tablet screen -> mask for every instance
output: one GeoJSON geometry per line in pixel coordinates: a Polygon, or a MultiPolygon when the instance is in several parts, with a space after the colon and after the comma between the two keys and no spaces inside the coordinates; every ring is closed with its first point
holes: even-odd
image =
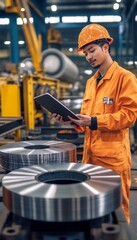
{"type": "Polygon", "coordinates": [[[70,121],[68,117],[69,116],[75,119],[79,119],[78,118],[75,114],[76,113],[74,113],[58,100],[50,94],[48,93],[47,93],[34,97],[34,100],[40,105],[47,110],[53,114],[54,113],[60,114],[63,118],[64,121],[70,121]]]}

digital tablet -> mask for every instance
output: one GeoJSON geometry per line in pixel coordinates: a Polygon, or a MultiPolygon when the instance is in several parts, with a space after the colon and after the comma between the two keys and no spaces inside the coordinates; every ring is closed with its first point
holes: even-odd
{"type": "Polygon", "coordinates": [[[47,93],[34,97],[34,100],[40,105],[47,110],[53,114],[54,113],[60,114],[63,118],[64,121],[69,121],[71,120],[67,117],[69,116],[73,118],[78,120],[79,118],[74,114],[76,113],[74,113],[58,100],[50,94],[48,93],[47,93]]]}

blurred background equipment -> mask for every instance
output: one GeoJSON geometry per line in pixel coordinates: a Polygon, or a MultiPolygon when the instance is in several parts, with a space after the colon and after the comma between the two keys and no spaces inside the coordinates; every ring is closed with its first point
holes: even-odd
{"type": "Polygon", "coordinates": [[[80,96],[63,96],[65,97],[60,97],[60,101],[67,107],[72,111],[76,113],[76,114],[80,113],[80,111],[83,99],[83,95],[82,97],[80,96]]]}
{"type": "MultiPolygon", "coordinates": [[[[11,49],[17,49],[16,56],[14,51],[11,52],[11,61],[16,62],[17,67],[15,72],[11,67],[8,71],[6,76],[2,77],[1,86],[1,113],[2,117],[23,117],[27,130],[33,129],[39,124],[43,125],[48,122],[48,125],[53,124],[52,120],[50,120],[49,114],[44,112],[42,108],[40,108],[35,104],[33,99],[35,95],[41,94],[47,92],[47,85],[48,87],[48,92],[54,95],[58,98],[62,95],[69,95],[70,83],[73,83],[79,76],[79,72],[78,67],[74,64],[72,60],[59,50],[54,48],[43,50],[45,51],[41,52],[44,47],[42,39],[43,30],[41,27],[46,25],[43,21],[43,9],[39,10],[34,3],[21,0],[22,1],[5,1],[5,10],[6,14],[14,14],[16,17],[11,21],[14,32],[14,36],[11,30],[11,39],[14,44],[11,49]],[[19,61],[19,52],[17,40],[17,28],[15,28],[16,23],[17,15],[18,15],[22,22],[22,27],[24,35],[27,45],[27,50],[30,55],[25,58],[21,57],[22,61],[19,61]],[[41,25],[40,24],[38,29],[35,22],[32,19],[32,14],[36,14],[38,19],[41,21],[41,25]],[[8,80],[10,75],[10,81],[8,80]],[[4,82],[4,88],[3,85],[3,80],[4,82]]],[[[50,25],[48,33],[47,41],[51,42],[53,39],[54,34],[54,41],[61,43],[61,36],[58,30],[54,29],[53,25],[50,25]]]]}
{"type": "Polygon", "coordinates": [[[63,53],[57,49],[53,48],[50,48],[42,52],[42,65],[43,69],[48,77],[51,77],[59,79],[65,82],[65,81],[68,82],[73,83],[77,80],[78,80],[79,75],[79,71],[77,66],[63,53]]]}
{"type": "Polygon", "coordinates": [[[29,74],[34,74],[35,71],[33,63],[31,58],[27,58],[23,60],[19,65],[19,74],[23,75],[24,74],[28,75],[29,74]]]}

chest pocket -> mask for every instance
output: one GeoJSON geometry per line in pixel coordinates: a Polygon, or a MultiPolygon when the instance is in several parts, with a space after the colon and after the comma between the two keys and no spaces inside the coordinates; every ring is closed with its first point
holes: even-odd
{"type": "Polygon", "coordinates": [[[112,113],[114,109],[114,102],[113,98],[105,97],[103,99],[103,103],[104,113],[112,113]]]}
{"type": "Polygon", "coordinates": [[[85,97],[83,101],[82,108],[82,114],[85,114],[90,116],[92,113],[91,111],[93,107],[92,108],[93,104],[93,98],[91,97],[85,97]]]}
{"type": "Polygon", "coordinates": [[[114,108],[113,104],[109,105],[104,104],[104,113],[112,113],[114,108]]]}
{"type": "Polygon", "coordinates": [[[85,114],[90,116],[95,115],[107,113],[113,113],[114,111],[114,102],[113,98],[105,97],[101,96],[98,98],[87,96],[86,95],[83,101],[82,110],[82,114],[85,114]]]}
{"type": "Polygon", "coordinates": [[[114,102],[109,101],[107,102],[102,99],[104,98],[98,98],[100,99],[96,99],[96,100],[93,104],[93,113],[98,115],[98,114],[113,113],[114,109],[114,102]]]}

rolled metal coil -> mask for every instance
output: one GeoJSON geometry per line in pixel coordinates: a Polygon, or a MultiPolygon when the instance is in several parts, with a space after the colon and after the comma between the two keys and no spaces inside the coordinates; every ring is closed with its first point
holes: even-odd
{"type": "Polygon", "coordinates": [[[13,213],[25,218],[42,221],[51,222],[69,222],[89,220],[99,218],[103,216],[106,216],[111,213],[121,205],[121,185],[120,176],[111,170],[102,167],[89,164],[71,163],[64,163],[55,164],[51,164],[35,165],[18,169],[11,172],[4,176],[2,180],[3,196],[4,205],[13,213]]]}
{"type": "Polygon", "coordinates": [[[46,75],[46,76],[59,79],[63,81],[72,83],[78,79],[79,73],[78,67],[74,64],[72,60],[65,55],[64,53],[59,50],[55,48],[48,48],[48,49],[43,51],[42,54],[42,66],[45,71],[46,75]]]}
{"type": "Polygon", "coordinates": [[[22,141],[15,143],[8,144],[0,147],[0,163],[3,168],[9,171],[11,171],[24,166],[28,166],[36,164],[51,163],[53,163],[58,162],[56,163],[65,162],[75,162],[77,161],[76,154],[76,147],[74,144],[61,141],[54,141],[35,140],[31,141],[22,141]]]}

